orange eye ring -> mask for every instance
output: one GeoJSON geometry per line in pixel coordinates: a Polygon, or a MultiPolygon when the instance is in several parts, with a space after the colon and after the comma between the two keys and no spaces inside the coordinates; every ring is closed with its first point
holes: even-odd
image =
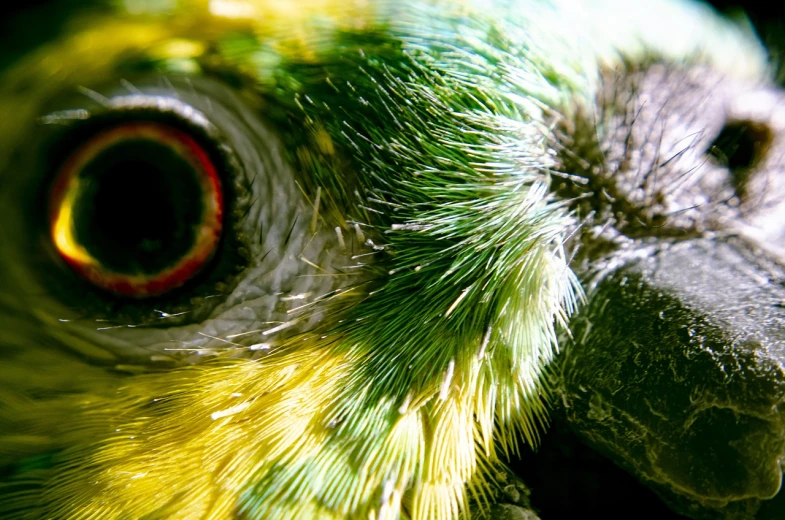
{"type": "Polygon", "coordinates": [[[58,254],[77,274],[97,287],[120,296],[135,298],[159,296],[181,286],[198,274],[213,257],[220,242],[223,224],[224,203],[220,176],[210,156],[198,142],[185,132],[162,123],[150,121],[137,121],[118,125],[94,135],[72,153],[57,173],[50,194],[49,223],[51,240],[58,254]]]}

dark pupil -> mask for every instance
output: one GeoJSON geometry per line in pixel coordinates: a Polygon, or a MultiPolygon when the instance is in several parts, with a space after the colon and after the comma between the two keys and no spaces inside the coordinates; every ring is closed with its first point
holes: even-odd
{"type": "Polygon", "coordinates": [[[154,274],[176,263],[192,248],[202,216],[202,195],[197,171],[175,151],[165,145],[152,140],[136,139],[115,144],[103,151],[87,164],[79,175],[87,182],[74,207],[76,238],[96,260],[109,270],[127,274],[154,274]]]}

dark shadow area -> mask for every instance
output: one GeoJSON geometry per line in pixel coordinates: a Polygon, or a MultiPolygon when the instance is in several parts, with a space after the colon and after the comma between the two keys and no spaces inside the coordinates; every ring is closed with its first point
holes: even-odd
{"type": "Polygon", "coordinates": [[[510,468],[532,488],[531,501],[543,520],[579,518],[601,518],[607,520],[638,518],[641,512],[647,512],[647,517],[663,520],[684,520],[688,518],[672,512],[654,492],[642,485],[637,479],[582,443],[562,420],[556,418],[543,436],[539,447],[534,451],[527,447],[523,448],[521,459],[510,463],[510,468]]]}

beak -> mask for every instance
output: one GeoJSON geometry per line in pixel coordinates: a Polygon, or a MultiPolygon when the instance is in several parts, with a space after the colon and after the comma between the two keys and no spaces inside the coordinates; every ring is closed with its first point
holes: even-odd
{"type": "Polygon", "coordinates": [[[571,326],[573,336],[563,356],[561,390],[567,419],[581,438],[654,488],[676,510],[696,518],[702,515],[750,518],[772,508],[777,501],[764,502],[778,493],[782,478],[781,462],[785,453],[785,310],[785,270],[778,261],[742,239],[702,238],[664,245],[644,244],[633,253],[617,254],[589,288],[588,301],[571,326]]]}

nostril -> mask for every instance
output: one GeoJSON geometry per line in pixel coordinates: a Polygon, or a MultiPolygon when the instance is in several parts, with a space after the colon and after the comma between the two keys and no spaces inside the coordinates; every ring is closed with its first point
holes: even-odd
{"type": "Polygon", "coordinates": [[[739,197],[744,198],[746,186],[751,176],[752,170],[764,157],[773,139],[771,130],[767,125],[747,120],[728,122],[710,146],[708,152],[715,160],[730,170],[731,174],[731,182],[739,197]]]}

